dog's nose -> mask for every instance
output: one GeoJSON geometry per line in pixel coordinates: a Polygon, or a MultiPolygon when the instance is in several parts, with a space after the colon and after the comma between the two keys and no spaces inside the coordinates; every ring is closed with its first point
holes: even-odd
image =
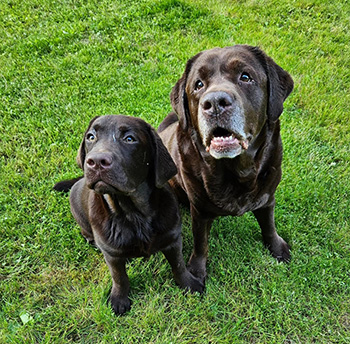
{"type": "Polygon", "coordinates": [[[103,169],[105,170],[110,168],[112,164],[113,160],[111,154],[106,152],[102,152],[104,153],[96,153],[92,155],[91,155],[87,158],[86,163],[87,167],[93,169],[103,169]]]}
{"type": "Polygon", "coordinates": [[[223,113],[225,111],[232,107],[234,100],[231,95],[225,92],[221,91],[216,91],[218,92],[211,92],[205,95],[201,101],[202,112],[205,114],[210,115],[219,115],[223,113]]]}

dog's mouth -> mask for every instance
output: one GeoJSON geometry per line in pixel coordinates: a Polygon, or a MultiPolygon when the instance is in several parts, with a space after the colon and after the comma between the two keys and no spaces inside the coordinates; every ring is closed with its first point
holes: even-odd
{"type": "Polygon", "coordinates": [[[113,186],[106,182],[100,179],[101,180],[96,180],[88,185],[89,188],[93,190],[97,193],[100,194],[113,194],[117,193],[117,191],[113,186]]]}
{"type": "Polygon", "coordinates": [[[121,195],[128,195],[136,190],[134,189],[126,186],[124,187],[113,185],[108,182],[101,179],[97,179],[93,181],[92,181],[86,185],[89,187],[89,188],[98,194],[121,195]]]}
{"type": "Polygon", "coordinates": [[[217,159],[224,158],[233,158],[242,153],[243,151],[248,149],[248,140],[244,139],[239,135],[227,129],[220,127],[216,127],[213,131],[208,140],[206,146],[206,151],[210,153],[213,157],[217,159]]]}

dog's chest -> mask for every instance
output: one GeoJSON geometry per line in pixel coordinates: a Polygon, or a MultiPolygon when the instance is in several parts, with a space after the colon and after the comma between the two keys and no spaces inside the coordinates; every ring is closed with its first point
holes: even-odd
{"type": "Polygon", "coordinates": [[[191,202],[199,209],[216,215],[227,215],[240,216],[249,211],[251,211],[259,208],[266,204],[271,199],[271,193],[266,190],[259,180],[254,180],[245,184],[237,181],[234,176],[226,177],[220,177],[214,174],[210,174],[209,176],[205,175],[199,180],[188,180],[186,188],[191,191],[187,193],[191,202]]]}
{"type": "Polygon", "coordinates": [[[151,220],[135,214],[131,216],[112,216],[104,225],[101,232],[101,238],[105,244],[109,246],[111,249],[118,250],[121,254],[129,256],[148,256],[152,254],[152,244],[154,235],[156,231],[151,220]]]}
{"type": "Polygon", "coordinates": [[[101,217],[99,213],[92,212],[89,217],[94,237],[96,244],[102,252],[106,252],[114,256],[134,257],[137,256],[149,256],[150,248],[154,231],[152,223],[139,216],[133,216],[131,219],[123,215],[107,214],[101,217]]]}
{"type": "Polygon", "coordinates": [[[261,207],[267,203],[270,198],[270,194],[266,193],[261,194],[258,192],[247,193],[238,195],[238,194],[234,192],[230,192],[230,188],[226,188],[228,189],[221,191],[221,194],[216,192],[210,192],[210,206],[215,208],[214,214],[227,215],[240,216],[249,211],[252,211],[261,207]]]}

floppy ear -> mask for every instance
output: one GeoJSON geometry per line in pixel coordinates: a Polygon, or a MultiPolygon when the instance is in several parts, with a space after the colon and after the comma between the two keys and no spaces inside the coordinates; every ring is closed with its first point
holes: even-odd
{"type": "Polygon", "coordinates": [[[267,67],[268,83],[269,94],[268,111],[268,116],[271,121],[276,121],[279,117],[283,111],[283,103],[292,91],[294,86],[293,78],[284,70],[273,61],[270,57],[266,56],[267,67]]]}
{"type": "Polygon", "coordinates": [[[160,188],[170,179],[177,173],[177,169],[175,164],[171,156],[166,148],[163,143],[161,139],[154,129],[149,125],[149,129],[150,135],[152,140],[153,156],[154,161],[153,162],[155,179],[155,184],[157,188],[160,188]]]}
{"type": "Polygon", "coordinates": [[[84,164],[86,155],[85,142],[85,137],[87,133],[90,129],[93,123],[96,119],[100,117],[101,116],[96,116],[91,120],[87,129],[84,134],[83,139],[80,145],[76,159],[78,165],[83,171],[84,169],[84,164]]]}
{"type": "Polygon", "coordinates": [[[294,84],[293,80],[289,74],[273,61],[273,59],[268,56],[260,49],[258,47],[246,46],[258,59],[262,64],[264,68],[268,78],[268,93],[269,97],[268,106],[268,119],[273,122],[277,120],[283,111],[283,103],[290,93],[292,92],[294,84]]]}
{"type": "Polygon", "coordinates": [[[190,120],[191,122],[190,116],[187,96],[186,91],[186,86],[188,75],[191,69],[193,64],[202,53],[200,53],[189,59],[186,65],[185,70],[182,76],[177,82],[173,88],[170,95],[171,104],[179,119],[179,122],[183,130],[187,130],[190,120]]]}

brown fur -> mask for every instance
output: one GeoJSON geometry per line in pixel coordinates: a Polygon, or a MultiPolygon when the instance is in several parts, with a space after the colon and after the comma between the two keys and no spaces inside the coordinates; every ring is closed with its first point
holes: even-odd
{"type": "Polygon", "coordinates": [[[161,124],[158,131],[176,164],[179,172],[170,182],[182,202],[190,204],[194,242],[194,248],[189,263],[190,271],[200,278],[205,278],[209,232],[213,221],[217,216],[228,215],[238,216],[252,210],[261,228],[264,242],[274,257],[281,261],[290,261],[289,245],[276,233],[274,220],[275,192],[281,178],[282,148],[279,117],[283,110],[283,103],[293,88],[293,81],[289,74],[258,48],[244,45],[213,49],[199,53],[188,61],[184,73],[172,90],[171,101],[175,113],[169,114],[161,124]],[[228,140],[225,144],[224,137],[228,140]]]}
{"type": "Polygon", "coordinates": [[[155,131],[144,120],[118,115],[98,117],[92,120],[84,136],[77,158],[78,163],[84,172],[84,178],[74,182],[70,196],[71,211],[81,228],[82,234],[90,243],[94,243],[102,252],[111,274],[113,283],[109,300],[115,313],[122,314],[130,309],[129,290],[129,283],[125,268],[125,262],[127,258],[147,256],[161,250],[171,265],[175,280],[183,288],[193,291],[203,292],[203,284],[186,269],[182,254],[181,225],[177,201],[167,182],[176,172],[176,168],[169,154],[155,131]]]}

